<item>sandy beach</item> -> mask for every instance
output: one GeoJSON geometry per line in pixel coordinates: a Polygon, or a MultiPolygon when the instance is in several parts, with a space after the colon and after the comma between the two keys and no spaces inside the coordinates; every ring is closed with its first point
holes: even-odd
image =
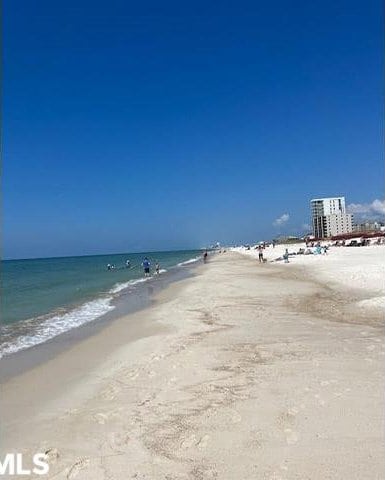
{"type": "MultiPolygon", "coordinates": [[[[383,258],[385,246],[354,248],[333,248],[328,255],[297,258],[288,264],[276,263],[258,264],[253,253],[231,251],[213,256],[207,265],[196,267],[193,277],[173,283],[157,294],[151,306],[121,318],[42,364],[8,380],[2,386],[3,451],[22,451],[26,458],[36,452],[46,452],[51,472],[44,478],[61,479],[238,479],[287,480],[322,479],[382,479],[384,470],[384,341],[382,301],[385,296],[383,258]]],[[[277,248],[265,254],[271,259],[280,253],[277,248]]]]}

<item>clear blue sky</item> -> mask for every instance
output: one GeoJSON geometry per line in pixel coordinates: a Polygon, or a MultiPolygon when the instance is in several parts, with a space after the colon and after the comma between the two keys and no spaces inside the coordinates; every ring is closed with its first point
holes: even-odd
{"type": "Polygon", "coordinates": [[[383,145],[382,132],[383,16],[381,0],[268,1],[198,2],[153,2],[66,0],[4,0],[4,11],[3,252],[5,257],[35,257],[199,247],[218,240],[224,242],[246,242],[300,231],[302,223],[309,223],[309,200],[313,197],[345,194],[348,203],[369,203],[383,196],[383,145]],[[287,212],[291,218],[281,227],[273,227],[274,220],[287,212]]]}

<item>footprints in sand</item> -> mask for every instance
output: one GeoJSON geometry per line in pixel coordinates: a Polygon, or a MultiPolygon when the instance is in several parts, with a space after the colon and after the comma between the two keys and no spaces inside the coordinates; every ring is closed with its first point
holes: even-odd
{"type": "Polygon", "coordinates": [[[288,409],[288,415],[290,415],[292,419],[293,418],[299,413],[299,409],[295,407],[292,407],[288,409]]]}
{"type": "Polygon", "coordinates": [[[236,411],[235,410],[231,417],[231,422],[235,424],[241,422],[242,418],[242,416],[236,411]]]}
{"type": "Polygon", "coordinates": [[[341,397],[350,392],[351,392],[351,389],[350,388],[346,388],[341,391],[334,391],[333,394],[335,397],[341,397]]]}
{"type": "Polygon", "coordinates": [[[108,418],[108,415],[103,413],[98,413],[93,416],[93,417],[96,422],[102,425],[103,425],[107,422],[108,418]]]}
{"type": "Polygon", "coordinates": [[[57,462],[60,456],[57,448],[52,447],[45,450],[44,455],[45,453],[45,460],[51,465],[57,462]]]}
{"type": "Polygon", "coordinates": [[[289,428],[286,428],[284,431],[286,438],[286,443],[289,445],[293,445],[297,443],[299,438],[299,436],[297,432],[289,428]]]}
{"type": "Polygon", "coordinates": [[[113,432],[108,435],[108,444],[112,451],[116,452],[117,453],[124,453],[125,449],[125,448],[130,441],[130,436],[125,432],[113,432]]]}
{"type": "Polygon", "coordinates": [[[163,359],[164,355],[159,355],[161,356],[155,355],[153,355],[150,360],[150,362],[158,362],[162,357],[163,359]]]}
{"type": "Polygon", "coordinates": [[[195,434],[192,434],[183,440],[181,444],[181,448],[186,449],[188,449],[196,445],[197,441],[195,434]]]}
{"type": "Polygon", "coordinates": [[[293,425],[295,422],[295,418],[296,414],[293,413],[288,410],[284,412],[283,412],[278,416],[277,421],[278,425],[283,428],[284,427],[289,425],[293,425]]]}
{"type": "Polygon", "coordinates": [[[112,400],[120,393],[121,389],[121,387],[115,384],[110,384],[104,391],[102,394],[102,398],[106,400],[112,400]]]}
{"type": "Polygon", "coordinates": [[[181,448],[186,449],[197,448],[201,450],[207,448],[210,438],[211,437],[207,434],[203,435],[202,437],[198,437],[194,434],[191,434],[191,435],[184,439],[181,443],[181,448]]]}
{"type": "MultiPolygon", "coordinates": [[[[263,480],[286,480],[286,477],[282,477],[279,473],[275,472],[274,472],[271,474],[265,475],[263,478],[263,480]]],[[[285,469],[281,467],[282,470],[286,470],[285,469]]],[[[286,468],[287,470],[287,467],[286,468]]]]}
{"type": "Polygon", "coordinates": [[[80,472],[82,470],[88,467],[90,463],[90,459],[86,457],[82,457],[84,458],[81,458],[69,468],[68,472],[66,476],[67,479],[70,480],[76,477],[80,472]]]}
{"type": "Polygon", "coordinates": [[[299,433],[295,430],[296,418],[297,415],[301,410],[293,405],[283,412],[278,416],[277,421],[278,425],[283,429],[283,431],[287,445],[293,445],[297,443],[299,438],[299,433]]]}
{"type": "Polygon", "coordinates": [[[210,436],[206,434],[207,435],[202,436],[196,444],[196,446],[200,449],[204,449],[206,448],[210,438],[210,436]]]}
{"type": "Polygon", "coordinates": [[[154,393],[145,398],[140,402],[138,404],[139,407],[142,407],[147,405],[156,398],[156,394],[154,393]]]}
{"type": "MultiPolygon", "coordinates": [[[[63,473],[64,477],[60,476],[60,478],[65,478],[69,480],[75,479],[81,471],[89,467],[91,461],[89,457],[79,457],[72,465],[60,471],[63,473]]],[[[60,460],[64,460],[66,455],[60,455],[59,450],[55,447],[49,447],[51,448],[46,448],[44,452],[45,456],[45,461],[51,466],[55,465],[60,460]]]]}
{"type": "Polygon", "coordinates": [[[320,406],[325,406],[326,403],[324,399],[318,394],[314,394],[314,397],[317,401],[320,406]]]}
{"type": "Polygon", "coordinates": [[[136,380],[134,379],[138,378],[139,374],[139,371],[137,370],[133,372],[130,376],[131,380],[136,380]]]}
{"type": "MultiPolygon", "coordinates": [[[[304,397],[307,398],[310,403],[315,402],[319,406],[324,407],[327,403],[325,396],[330,402],[330,397],[333,396],[333,398],[337,397],[341,397],[349,392],[350,392],[350,388],[340,389],[342,390],[337,390],[339,383],[339,381],[335,379],[324,379],[318,381],[313,388],[308,386],[303,389],[304,397]],[[318,385],[323,390],[319,391],[318,385]]],[[[301,409],[305,408],[305,404],[300,404],[301,409]]]]}
{"type": "Polygon", "coordinates": [[[190,472],[191,479],[202,480],[217,479],[218,477],[218,473],[216,469],[214,467],[210,466],[202,465],[197,465],[199,466],[195,466],[190,472]]]}
{"type": "Polygon", "coordinates": [[[119,408],[114,410],[110,410],[105,412],[98,412],[92,415],[93,420],[99,424],[102,425],[106,424],[106,423],[112,419],[117,419],[121,418],[122,412],[123,411],[124,413],[124,409],[125,408],[121,407],[119,408]]]}

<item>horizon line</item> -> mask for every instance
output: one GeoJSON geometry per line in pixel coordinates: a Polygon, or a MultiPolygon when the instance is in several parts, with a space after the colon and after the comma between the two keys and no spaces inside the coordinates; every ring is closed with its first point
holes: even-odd
{"type": "Polygon", "coordinates": [[[31,260],[55,259],[64,258],[90,257],[96,256],[119,255],[128,254],[126,255],[133,254],[145,254],[156,253],[175,252],[179,252],[199,250],[204,250],[212,247],[200,247],[198,248],[183,248],[171,250],[152,250],[134,251],[128,252],[106,253],[91,254],[75,255],[62,255],[56,256],[38,257],[2,258],[1,261],[31,260]]]}

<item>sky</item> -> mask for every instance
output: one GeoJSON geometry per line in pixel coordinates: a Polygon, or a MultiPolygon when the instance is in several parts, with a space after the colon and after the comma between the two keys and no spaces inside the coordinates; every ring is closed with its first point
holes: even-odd
{"type": "Polygon", "coordinates": [[[302,233],[310,222],[310,198],[344,195],[355,212],[383,212],[383,13],[381,0],[267,1],[206,2],[62,0],[5,0],[3,11],[4,64],[3,89],[3,257],[18,258],[197,248],[219,241],[225,244],[259,241],[283,234],[302,233]]]}

